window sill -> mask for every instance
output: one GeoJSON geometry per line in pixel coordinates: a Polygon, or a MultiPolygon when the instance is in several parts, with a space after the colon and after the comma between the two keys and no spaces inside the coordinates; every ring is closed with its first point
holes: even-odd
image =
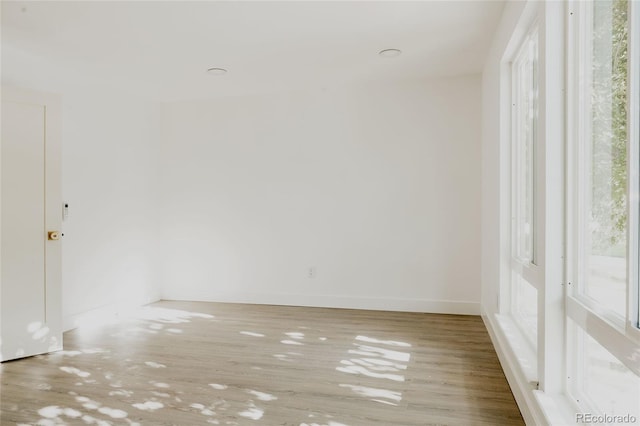
{"type": "Polygon", "coordinates": [[[537,359],[536,354],[527,338],[522,332],[517,324],[511,315],[503,314],[496,314],[495,317],[496,322],[517,362],[522,374],[526,380],[532,387],[532,389],[536,389],[538,385],[538,380],[537,359]]]}
{"type": "Polygon", "coordinates": [[[535,390],[533,393],[536,400],[540,407],[545,419],[549,425],[559,425],[582,424],[577,422],[577,415],[579,411],[577,405],[567,396],[563,394],[551,395],[539,390],[535,390]]]}

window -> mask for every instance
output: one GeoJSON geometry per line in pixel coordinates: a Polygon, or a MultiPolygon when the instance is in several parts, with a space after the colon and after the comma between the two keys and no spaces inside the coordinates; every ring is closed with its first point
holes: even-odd
{"type": "Polygon", "coordinates": [[[568,392],[583,410],[613,416],[631,415],[639,419],[640,373],[638,318],[638,148],[639,144],[637,127],[640,120],[638,106],[638,63],[631,49],[639,48],[631,43],[633,31],[640,30],[632,27],[633,2],[625,0],[600,0],[572,3],[573,43],[568,46],[573,55],[569,63],[569,80],[572,94],[569,100],[569,122],[572,136],[569,141],[568,167],[570,172],[568,191],[569,212],[567,219],[569,238],[569,260],[567,270],[570,287],[567,294],[568,334],[568,392]]]}
{"type": "Polygon", "coordinates": [[[581,49],[580,66],[582,73],[579,125],[581,132],[578,143],[578,213],[577,222],[578,272],[578,294],[623,319],[626,314],[627,252],[627,194],[628,184],[627,161],[627,107],[628,103],[627,90],[628,28],[627,2],[623,0],[597,1],[584,7],[583,25],[586,31],[582,31],[584,43],[581,49]]]}
{"type": "Polygon", "coordinates": [[[630,86],[629,47],[629,2],[625,0],[575,2],[577,20],[575,42],[573,48],[576,52],[570,73],[574,86],[571,113],[575,130],[570,145],[570,168],[576,171],[567,193],[575,195],[569,202],[574,204],[568,219],[575,260],[570,266],[573,288],[569,295],[611,322],[622,325],[636,309],[628,309],[638,303],[633,297],[637,283],[637,268],[637,212],[637,153],[638,139],[631,136],[632,125],[639,118],[629,113],[632,96],[629,90],[630,86]]]}
{"type": "Polygon", "coordinates": [[[510,221],[499,230],[510,237],[500,242],[500,291],[495,319],[502,334],[497,334],[496,342],[504,338],[508,345],[504,353],[524,406],[537,405],[539,409],[522,410],[529,424],[575,424],[612,417],[640,420],[640,265],[640,2],[625,0],[570,1],[566,2],[525,2],[500,64],[501,148],[510,153],[501,157],[500,214],[510,214],[510,221]]]}
{"type": "Polygon", "coordinates": [[[511,64],[512,100],[512,233],[511,313],[525,335],[535,348],[537,342],[537,303],[536,214],[536,166],[538,123],[538,34],[535,28],[523,40],[511,64]]]}
{"type": "Polygon", "coordinates": [[[515,220],[514,229],[514,255],[517,260],[525,264],[535,263],[534,250],[534,228],[535,224],[534,209],[535,150],[536,146],[538,105],[537,100],[538,95],[537,76],[537,33],[535,32],[525,39],[512,65],[513,102],[513,215],[515,220]]]}

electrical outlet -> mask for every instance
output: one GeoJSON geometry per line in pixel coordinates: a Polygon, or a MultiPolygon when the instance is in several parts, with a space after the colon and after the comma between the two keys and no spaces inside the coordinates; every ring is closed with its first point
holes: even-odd
{"type": "Polygon", "coordinates": [[[308,267],[307,272],[307,276],[310,280],[311,279],[315,278],[316,274],[316,268],[314,267],[308,267]]]}

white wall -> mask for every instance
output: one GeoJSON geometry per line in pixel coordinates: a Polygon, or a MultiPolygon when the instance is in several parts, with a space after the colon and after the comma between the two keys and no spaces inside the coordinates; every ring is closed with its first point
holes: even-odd
{"type": "Polygon", "coordinates": [[[63,223],[63,311],[67,328],[82,320],[82,314],[96,309],[112,311],[159,300],[158,271],[159,220],[157,207],[158,149],[158,106],[150,102],[124,98],[119,94],[67,92],[63,99],[63,198],[70,206],[68,220],[63,223]]]}
{"type": "Polygon", "coordinates": [[[166,246],[162,298],[309,305],[444,312],[479,313],[480,279],[480,76],[466,76],[419,83],[353,88],[335,88],[273,95],[166,104],[163,112],[163,236],[166,246]],[[307,278],[307,267],[316,267],[316,277],[307,278]]]}
{"type": "Polygon", "coordinates": [[[163,109],[160,129],[158,105],[129,96],[108,85],[55,67],[25,53],[3,48],[3,83],[63,94],[63,194],[71,213],[63,228],[63,311],[66,329],[83,320],[86,312],[108,311],[163,298],[231,301],[444,312],[479,313],[480,181],[480,76],[435,79],[428,82],[352,88],[326,88],[313,91],[168,104],[163,109]],[[307,267],[316,267],[316,277],[307,279],[307,267]],[[32,73],[32,69],[48,69],[50,74],[32,73]]]}

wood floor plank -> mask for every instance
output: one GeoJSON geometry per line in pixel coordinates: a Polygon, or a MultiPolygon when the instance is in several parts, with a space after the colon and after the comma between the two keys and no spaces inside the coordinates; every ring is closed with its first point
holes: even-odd
{"type": "Polygon", "coordinates": [[[520,425],[524,424],[480,317],[471,316],[426,314],[275,306],[163,301],[147,306],[133,317],[96,328],[82,327],[64,334],[65,351],[0,364],[0,425],[33,425],[78,424],[113,425],[263,425],[328,426],[520,425]]]}

